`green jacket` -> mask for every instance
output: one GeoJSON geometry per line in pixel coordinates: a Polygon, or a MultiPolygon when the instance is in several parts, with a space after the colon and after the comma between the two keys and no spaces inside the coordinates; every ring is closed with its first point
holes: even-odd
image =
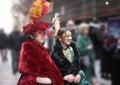
{"type": "Polygon", "coordinates": [[[82,56],[86,56],[87,55],[91,57],[89,57],[90,59],[90,66],[86,68],[86,72],[87,76],[92,77],[90,76],[94,76],[94,66],[95,56],[94,49],[90,50],[87,50],[87,46],[92,44],[92,42],[90,38],[89,37],[85,37],[81,34],[79,34],[77,38],[76,42],[79,48],[80,53],[82,56]]]}

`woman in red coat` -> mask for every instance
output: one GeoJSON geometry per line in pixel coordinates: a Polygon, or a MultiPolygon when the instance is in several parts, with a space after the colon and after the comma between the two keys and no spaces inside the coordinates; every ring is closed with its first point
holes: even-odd
{"type": "MultiPolygon", "coordinates": [[[[19,67],[18,69],[21,74],[21,76],[17,84],[18,85],[64,85],[63,82],[61,74],[58,69],[52,61],[47,51],[44,47],[43,44],[44,44],[45,32],[46,29],[49,28],[48,24],[44,22],[39,22],[39,20],[37,21],[31,20],[33,21],[30,21],[27,25],[22,28],[24,28],[24,32],[29,36],[29,41],[23,43],[22,46],[21,52],[20,54],[19,67]]],[[[44,2],[46,0],[43,0],[44,2]]],[[[42,1],[40,0],[37,1],[42,1]]],[[[35,7],[34,5],[33,7],[35,7]]]]}

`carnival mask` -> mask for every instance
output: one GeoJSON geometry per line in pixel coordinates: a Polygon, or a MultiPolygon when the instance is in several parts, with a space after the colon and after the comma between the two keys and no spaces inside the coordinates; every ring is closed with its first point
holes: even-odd
{"type": "Polygon", "coordinates": [[[65,40],[69,40],[67,39],[72,40],[72,35],[70,31],[66,31],[62,36],[62,38],[64,38],[65,40]]]}

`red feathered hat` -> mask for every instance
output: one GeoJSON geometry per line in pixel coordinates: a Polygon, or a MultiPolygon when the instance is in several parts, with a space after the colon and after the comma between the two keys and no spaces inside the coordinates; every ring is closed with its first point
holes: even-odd
{"type": "Polygon", "coordinates": [[[24,26],[23,27],[24,30],[23,31],[28,34],[29,33],[33,32],[37,30],[45,30],[49,28],[49,27],[48,23],[44,22],[37,22],[35,23],[30,23],[24,26]]]}
{"type": "Polygon", "coordinates": [[[35,0],[33,3],[32,7],[29,9],[29,23],[27,25],[23,26],[23,31],[28,34],[29,33],[30,33],[37,30],[45,30],[49,28],[49,27],[48,23],[44,22],[41,22],[40,19],[48,13],[50,5],[50,3],[45,0],[35,0]]]}

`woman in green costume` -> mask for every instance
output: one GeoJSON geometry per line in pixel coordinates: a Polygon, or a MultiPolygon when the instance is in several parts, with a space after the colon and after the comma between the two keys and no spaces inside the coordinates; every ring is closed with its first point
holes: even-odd
{"type": "Polygon", "coordinates": [[[84,68],[86,74],[89,79],[91,80],[91,78],[95,76],[94,69],[95,55],[93,46],[90,38],[88,34],[89,32],[89,25],[86,23],[82,23],[81,25],[80,23],[79,30],[80,32],[78,36],[77,35],[77,39],[76,42],[79,48],[80,54],[81,52],[82,60],[82,64],[84,68]]]}

